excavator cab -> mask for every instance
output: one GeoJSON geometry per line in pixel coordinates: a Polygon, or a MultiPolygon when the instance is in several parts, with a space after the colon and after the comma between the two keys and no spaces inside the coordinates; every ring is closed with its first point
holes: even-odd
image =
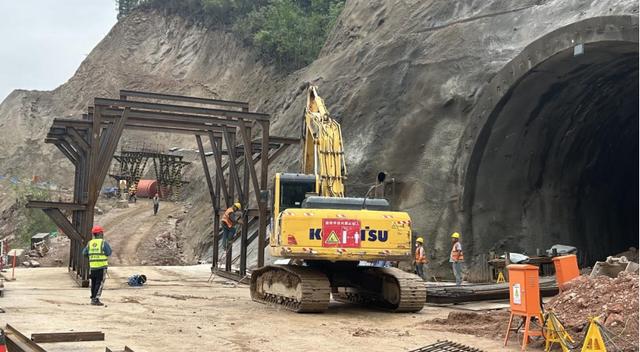
{"type": "Polygon", "coordinates": [[[311,175],[291,173],[278,173],[275,178],[273,194],[274,194],[274,214],[277,216],[280,212],[289,208],[301,208],[303,202],[308,194],[313,193],[317,193],[319,184],[317,175],[311,175]]]}

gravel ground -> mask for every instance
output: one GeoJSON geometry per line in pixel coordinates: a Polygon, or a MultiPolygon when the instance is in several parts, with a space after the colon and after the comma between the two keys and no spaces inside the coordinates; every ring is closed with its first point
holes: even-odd
{"type": "MultiPolygon", "coordinates": [[[[69,277],[65,268],[17,269],[17,281],[5,283],[5,295],[0,301],[6,313],[0,315],[0,324],[9,323],[25,333],[100,330],[106,333],[106,341],[47,344],[43,346],[49,352],[104,351],[105,346],[122,349],[125,344],[137,352],[182,351],[407,351],[445,339],[453,340],[488,351],[519,351],[515,343],[506,348],[502,347],[500,338],[489,339],[458,333],[429,330],[423,323],[427,319],[446,318],[451,309],[428,307],[416,314],[390,314],[332,302],[325,314],[296,314],[251,301],[248,288],[215,276],[209,284],[210,271],[207,265],[173,267],[115,267],[110,269],[102,299],[107,307],[97,307],[89,305],[89,291],[85,288],[78,288],[69,277]],[[129,288],[125,283],[127,277],[135,273],[148,275],[148,285],[141,288],[129,288]]],[[[473,320],[459,323],[474,325],[473,320]]]]}

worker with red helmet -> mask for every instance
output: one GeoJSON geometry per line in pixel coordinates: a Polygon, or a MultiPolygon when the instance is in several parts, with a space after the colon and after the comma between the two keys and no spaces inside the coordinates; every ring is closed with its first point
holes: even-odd
{"type": "Polygon", "coordinates": [[[99,300],[106,277],[106,273],[108,266],[108,257],[112,254],[112,250],[108,243],[104,238],[104,229],[98,225],[92,227],[92,239],[83,250],[83,255],[88,257],[89,261],[91,286],[91,304],[94,305],[101,306],[104,304],[99,300]]]}

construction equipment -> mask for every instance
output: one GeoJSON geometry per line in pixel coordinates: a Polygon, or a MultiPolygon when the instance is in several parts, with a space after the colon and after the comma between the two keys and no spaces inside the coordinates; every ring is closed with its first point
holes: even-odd
{"type": "Polygon", "coordinates": [[[345,198],[346,169],[340,124],[331,117],[315,86],[309,86],[304,120],[302,174],[278,173],[275,177],[273,195],[274,202],[269,247],[271,256],[289,259],[288,264],[266,266],[253,271],[251,275],[251,295],[254,301],[278,305],[297,312],[322,312],[327,309],[331,294],[335,300],[366,305],[397,312],[415,312],[421,310],[426,300],[426,289],[422,278],[395,268],[365,267],[358,266],[359,261],[411,261],[411,221],[407,213],[391,211],[388,201],[381,199],[368,199],[367,195],[384,181],[385,173],[378,174],[378,183],[370,188],[364,198],[345,198]]]}
{"type": "Polygon", "coordinates": [[[609,276],[607,277],[616,278],[620,272],[624,271],[631,272],[635,272],[639,270],[639,266],[637,263],[630,261],[624,256],[618,257],[614,257],[610,256],[603,262],[596,262],[589,277],[594,277],[600,275],[609,276]]]}

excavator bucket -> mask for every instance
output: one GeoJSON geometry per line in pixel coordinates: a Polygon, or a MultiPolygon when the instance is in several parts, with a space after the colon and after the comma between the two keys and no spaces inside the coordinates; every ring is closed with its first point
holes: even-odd
{"type": "Polygon", "coordinates": [[[608,276],[612,278],[616,278],[620,272],[624,271],[631,272],[636,272],[639,270],[639,266],[637,263],[627,260],[626,256],[617,257],[613,257],[609,256],[606,261],[602,262],[596,262],[589,277],[594,277],[599,275],[603,275],[608,276]]]}

